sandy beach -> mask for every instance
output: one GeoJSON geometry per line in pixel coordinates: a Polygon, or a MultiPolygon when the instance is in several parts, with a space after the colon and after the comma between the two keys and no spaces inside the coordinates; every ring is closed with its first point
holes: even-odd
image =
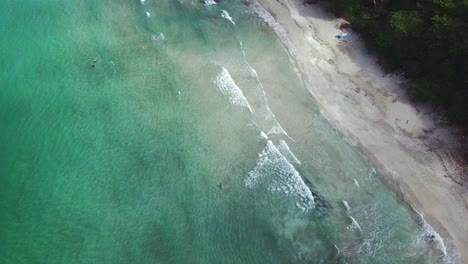
{"type": "Polygon", "coordinates": [[[456,129],[449,127],[445,121],[429,107],[415,106],[411,103],[402,87],[404,80],[401,76],[385,74],[377,64],[375,56],[368,54],[359,36],[348,30],[350,37],[347,41],[339,41],[333,36],[344,33],[339,27],[345,21],[326,13],[316,6],[312,5],[305,6],[302,0],[260,0],[252,3],[254,9],[274,30],[288,51],[304,84],[320,105],[324,115],[337,127],[354,141],[372,162],[378,172],[400,196],[402,200],[408,202],[420,219],[428,234],[437,236],[433,246],[444,252],[446,263],[468,263],[468,193],[468,189],[462,180],[466,175],[466,169],[457,164],[455,153],[460,144],[456,136],[456,129]],[[262,5],[273,17],[262,13],[262,5]]]}

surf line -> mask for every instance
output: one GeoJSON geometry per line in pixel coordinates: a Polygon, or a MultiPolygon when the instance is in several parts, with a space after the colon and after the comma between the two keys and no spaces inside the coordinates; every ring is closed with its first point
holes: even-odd
{"type": "Polygon", "coordinates": [[[296,206],[305,213],[307,213],[315,207],[315,200],[311,191],[304,181],[302,177],[292,164],[288,160],[273,143],[271,140],[267,140],[265,147],[257,156],[256,166],[250,171],[244,181],[244,185],[248,188],[254,188],[261,184],[266,184],[268,190],[288,196],[294,196],[297,200],[296,206]]]}
{"type": "Polygon", "coordinates": [[[252,113],[254,113],[249,103],[243,93],[241,89],[240,89],[232,78],[228,70],[221,65],[221,73],[215,78],[214,82],[218,87],[221,92],[229,97],[230,104],[236,105],[242,107],[246,107],[252,113]]]}
{"type": "MultiPolygon", "coordinates": [[[[244,50],[242,41],[239,40],[239,44],[243,57],[244,62],[247,66],[251,73],[255,78],[257,83],[261,89],[262,95],[263,93],[263,98],[266,108],[268,111],[268,113],[271,117],[276,123],[273,127],[268,130],[266,134],[268,135],[275,134],[283,134],[291,140],[291,141],[296,142],[293,138],[289,136],[287,132],[285,131],[276,118],[276,117],[269,107],[267,98],[266,97],[266,93],[263,85],[259,78],[259,77],[255,69],[251,66],[246,57],[246,55],[245,50],[244,50]]],[[[267,115],[264,119],[269,120],[270,119],[267,115]]]]}

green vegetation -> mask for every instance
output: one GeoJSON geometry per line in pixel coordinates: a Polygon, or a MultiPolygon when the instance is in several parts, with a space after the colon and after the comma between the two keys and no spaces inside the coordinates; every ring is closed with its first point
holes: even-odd
{"type": "Polygon", "coordinates": [[[468,122],[468,0],[330,0],[333,11],[337,14],[346,18],[355,30],[362,33],[369,48],[376,51],[379,55],[379,62],[389,71],[402,70],[411,81],[408,86],[410,95],[416,100],[433,102],[437,105],[444,106],[450,119],[459,122],[468,122]]]}

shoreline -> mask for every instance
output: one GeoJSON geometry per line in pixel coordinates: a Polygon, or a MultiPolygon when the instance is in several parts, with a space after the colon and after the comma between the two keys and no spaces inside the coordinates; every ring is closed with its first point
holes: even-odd
{"type": "Polygon", "coordinates": [[[446,263],[468,263],[468,252],[461,250],[468,247],[468,188],[463,185],[464,168],[458,164],[454,155],[458,146],[456,140],[456,129],[447,126],[443,118],[433,112],[432,108],[425,106],[414,106],[409,100],[402,86],[405,80],[399,76],[384,74],[376,62],[375,56],[368,54],[360,37],[349,31],[350,39],[345,42],[336,40],[334,36],[343,33],[339,26],[347,21],[332,16],[315,5],[304,5],[302,0],[259,0],[251,4],[255,8],[258,3],[272,15],[274,20],[263,18],[275,32],[289,53],[306,88],[316,100],[327,119],[353,141],[374,166],[379,174],[385,181],[414,212],[419,219],[422,227],[438,238],[437,248],[446,255],[444,259],[446,263]],[[320,82],[324,75],[330,82],[320,82]]]}

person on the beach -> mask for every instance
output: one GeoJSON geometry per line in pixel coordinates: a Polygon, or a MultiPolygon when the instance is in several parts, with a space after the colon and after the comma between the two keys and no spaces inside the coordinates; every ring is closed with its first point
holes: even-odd
{"type": "Polygon", "coordinates": [[[341,33],[343,34],[339,34],[334,37],[338,39],[341,40],[339,39],[347,40],[348,38],[348,34],[346,33],[341,33]]]}

